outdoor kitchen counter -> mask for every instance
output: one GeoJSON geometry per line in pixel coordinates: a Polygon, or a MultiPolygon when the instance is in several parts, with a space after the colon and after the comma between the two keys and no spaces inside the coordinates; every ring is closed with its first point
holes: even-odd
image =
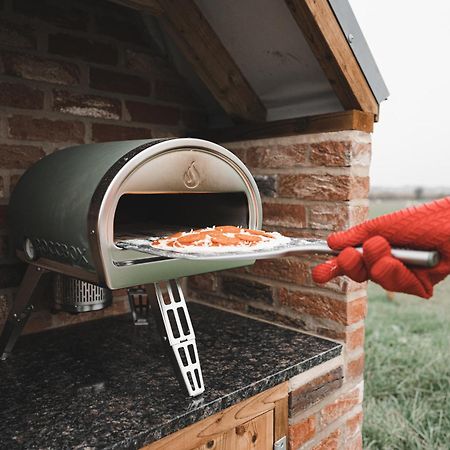
{"type": "Polygon", "coordinates": [[[190,309],[195,329],[206,387],[206,392],[200,397],[190,398],[181,390],[175,378],[170,364],[152,324],[148,327],[135,327],[129,316],[120,316],[21,337],[10,359],[0,363],[0,447],[9,449],[52,448],[139,448],[265,390],[340,354],[342,346],[333,342],[204,306],[190,303],[190,309]]]}

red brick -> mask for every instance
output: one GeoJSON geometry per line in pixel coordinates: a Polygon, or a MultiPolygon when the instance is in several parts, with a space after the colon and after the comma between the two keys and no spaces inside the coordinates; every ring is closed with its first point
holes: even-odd
{"type": "Polygon", "coordinates": [[[348,227],[349,219],[349,206],[345,204],[338,204],[318,204],[309,206],[309,218],[308,223],[309,227],[315,229],[335,231],[344,229],[344,228],[348,227]]]}
{"type": "Polygon", "coordinates": [[[132,121],[137,122],[144,122],[157,124],[174,125],[178,124],[180,117],[180,113],[179,109],[169,106],[154,105],[152,104],[134,101],[126,101],[126,106],[129,112],[132,121]]]}
{"type": "Polygon", "coordinates": [[[301,445],[302,445],[314,437],[316,430],[316,420],[314,416],[312,416],[296,424],[290,425],[289,428],[288,441],[289,439],[289,447],[291,450],[295,450],[301,445]]]}
{"type": "Polygon", "coordinates": [[[345,450],[363,450],[363,446],[362,435],[360,434],[354,438],[350,440],[346,440],[345,443],[345,450]]]}
{"type": "Polygon", "coordinates": [[[71,63],[45,58],[18,53],[8,52],[3,52],[2,56],[6,74],[27,79],[66,85],[77,85],[80,81],[80,72],[78,66],[71,63]]]}
{"type": "Polygon", "coordinates": [[[138,22],[141,18],[132,12],[135,12],[123,7],[122,17],[120,17],[115,14],[109,14],[103,7],[101,14],[96,14],[94,24],[95,30],[99,33],[113,38],[123,42],[127,42],[142,46],[148,46],[152,42],[147,38],[143,32],[143,28],[138,22]]]}
{"type": "Polygon", "coordinates": [[[339,447],[339,441],[341,433],[341,429],[337,429],[326,438],[319,443],[318,445],[314,446],[312,450],[337,450],[339,447]]]}
{"type": "Polygon", "coordinates": [[[313,165],[331,167],[335,166],[340,167],[350,166],[351,162],[352,148],[352,141],[327,141],[325,142],[315,143],[311,144],[311,149],[310,160],[313,165]]]}
{"type": "Polygon", "coordinates": [[[68,92],[69,91],[55,90],[53,92],[53,109],[58,112],[76,115],[107,119],[121,119],[121,103],[119,100],[93,95],[86,95],[68,92]]]}
{"type": "Polygon", "coordinates": [[[346,439],[351,438],[356,435],[361,433],[362,426],[363,420],[363,412],[361,411],[346,421],[346,439]]]}
{"type": "Polygon", "coordinates": [[[366,317],[367,311],[367,297],[362,297],[360,298],[346,303],[348,306],[347,310],[348,322],[347,324],[350,324],[358,322],[366,317]]]}
{"type": "Polygon", "coordinates": [[[368,219],[368,206],[350,206],[350,211],[349,226],[353,226],[358,224],[368,219]]]}
{"type": "Polygon", "coordinates": [[[318,403],[323,399],[330,395],[342,386],[343,382],[343,369],[341,366],[326,373],[303,385],[289,394],[289,402],[290,416],[293,416],[298,413],[305,410],[318,403]]]}
{"type": "Polygon", "coordinates": [[[346,342],[347,350],[352,351],[356,349],[364,347],[365,330],[364,326],[361,327],[356,329],[348,332],[346,333],[345,342],[346,342]]]}
{"type": "Polygon", "coordinates": [[[93,141],[99,142],[116,141],[124,140],[141,139],[147,139],[152,137],[152,133],[150,129],[133,127],[128,127],[116,125],[99,123],[93,123],[92,126],[92,137],[93,141]]]}
{"type": "Polygon", "coordinates": [[[346,374],[347,378],[353,379],[357,379],[361,377],[362,377],[364,370],[364,353],[361,354],[361,355],[356,358],[352,360],[347,361],[347,367],[346,374]]]}
{"type": "Polygon", "coordinates": [[[343,325],[339,324],[335,324],[331,325],[328,323],[323,327],[319,326],[315,326],[313,330],[315,334],[328,338],[336,340],[341,340],[342,342],[345,338],[345,330],[343,325]]]}
{"type": "Polygon", "coordinates": [[[28,24],[16,24],[12,22],[0,18],[0,41],[3,47],[29,48],[32,49],[36,48],[36,40],[34,30],[35,29],[28,24]]]}
{"type": "Polygon", "coordinates": [[[155,84],[155,95],[156,99],[165,101],[170,102],[193,106],[200,106],[200,105],[194,94],[191,89],[187,84],[182,78],[176,78],[173,80],[157,80],[155,84]]]}
{"type": "Polygon", "coordinates": [[[198,290],[205,292],[213,292],[217,290],[217,279],[216,274],[212,273],[205,273],[207,274],[196,275],[188,278],[188,285],[190,289],[198,290]]]}
{"type": "Polygon", "coordinates": [[[5,187],[6,183],[5,178],[4,176],[0,176],[0,199],[6,198],[5,197],[5,187]]]}
{"type": "Polygon", "coordinates": [[[225,147],[229,150],[243,162],[246,163],[246,149],[244,148],[227,148],[225,143],[225,147]]]}
{"type": "Polygon", "coordinates": [[[46,155],[41,147],[25,145],[4,144],[0,144],[0,166],[3,169],[27,169],[37,161],[46,155]]]}
{"type": "Polygon", "coordinates": [[[304,166],[306,161],[306,157],[308,145],[304,144],[294,144],[290,145],[274,145],[259,147],[252,147],[247,149],[248,160],[247,164],[251,167],[260,168],[290,168],[298,166],[304,166]]]}
{"type": "Polygon", "coordinates": [[[306,213],[303,205],[274,203],[266,203],[263,204],[263,218],[264,224],[271,226],[279,226],[299,228],[305,227],[306,223],[306,213]]]}
{"type": "Polygon", "coordinates": [[[279,291],[279,299],[281,304],[289,307],[296,311],[314,316],[326,318],[345,325],[357,322],[363,319],[366,313],[366,297],[349,302],[337,300],[323,295],[306,293],[299,291],[290,291],[282,287],[279,291]]]}
{"type": "Polygon", "coordinates": [[[237,298],[242,301],[246,301],[246,300],[264,303],[265,304],[273,304],[273,291],[272,286],[251,280],[227,276],[223,276],[222,281],[222,291],[225,295],[237,298]]]}
{"type": "Polygon", "coordinates": [[[368,206],[351,206],[344,204],[336,204],[331,205],[318,203],[317,205],[311,205],[309,208],[309,219],[308,224],[310,228],[321,230],[339,231],[362,222],[367,219],[368,210],[368,206]]]}
{"type": "Polygon", "coordinates": [[[33,118],[20,115],[11,117],[8,121],[9,129],[9,136],[13,138],[34,141],[67,142],[84,143],[84,125],[82,122],[74,121],[52,120],[44,118],[33,118]]]}
{"type": "Polygon", "coordinates": [[[14,11],[18,12],[29,17],[36,18],[60,27],[81,30],[85,30],[87,27],[89,17],[87,13],[84,11],[67,3],[62,5],[59,1],[43,0],[39,0],[38,2],[26,0],[15,0],[13,3],[14,11]]]}
{"type": "Polygon", "coordinates": [[[166,76],[173,76],[174,72],[174,68],[169,63],[169,62],[160,56],[147,52],[141,52],[130,49],[126,49],[125,54],[125,68],[144,74],[147,77],[154,74],[158,74],[166,76]]]}
{"type": "Polygon", "coordinates": [[[50,53],[61,55],[65,57],[69,57],[78,58],[85,61],[104,64],[116,64],[118,60],[118,53],[117,48],[111,44],[107,44],[102,42],[61,33],[56,34],[50,34],[48,38],[48,47],[50,53]]]}
{"type": "Polygon", "coordinates": [[[351,391],[342,395],[338,398],[332,403],[324,407],[321,412],[321,416],[320,420],[321,428],[323,428],[336,420],[345,414],[349,411],[354,407],[361,403],[362,395],[359,386],[351,391]]]}
{"type": "Polygon", "coordinates": [[[296,258],[281,258],[277,259],[258,260],[250,269],[250,273],[272,279],[294,282],[298,284],[303,284],[308,283],[310,279],[309,274],[309,267],[303,262],[296,258]]]}
{"type": "Polygon", "coordinates": [[[90,73],[90,86],[99,90],[132,95],[143,96],[148,96],[150,93],[150,85],[148,81],[138,76],[96,68],[91,68],[90,73]]]}
{"type": "Polygon", "coordinates": [[[0,105],[3,106],[17,108],[29,109],[33,110],[42,109],[44,104],[44,93],[41,91],[21,84],[4,82],[0,84],[0,105]]]}
{"type": "Polygon", "coordinates": [[[371,143],[358,143],[354,142],[352,148],[352,166],[361,166],[366,167],[370,166],[371,156],[371,143]]]}
{"type": "Polygon", "coordinates": [[[330,201],[343,200],[348,200],[358,198],[368,198],[369,181],[368,177],[356,177],[344,175],[318,174],[297,174],[295,175],[281,175],[279,181],[279,187],[278,191],[280,196],[297,198],[305,200],[326,200],[330,201]]]}
{"type": "Polygon", "coordinates": [[[351,141],[327,141],[325,142],[311,144],[310,162],[314,165],[318,166],[335,167],[361,166],[368,167],[370,164],[371,147],[369,143],[359,143],[351,141]]]}

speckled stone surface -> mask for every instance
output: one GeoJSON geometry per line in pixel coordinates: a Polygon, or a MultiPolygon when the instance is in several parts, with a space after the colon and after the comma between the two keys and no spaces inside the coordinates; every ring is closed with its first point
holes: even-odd
{"type": "Polygon", "coordinates": [[[86,323],[62,329],[21,337],[11,358],[0,363],[0,448],[5,449],[65,449],[69,448],[134,449],[143,446],[265,390],[340,354],[342,347],[334,342],[318,338],[193,303],[189,306],[195,330],[206,387],[206,391],[201,397],[189,398],[178,385],[168,358],[152,323],[147,327],[134,327],[129,316],[120,316],[86,323]]]}

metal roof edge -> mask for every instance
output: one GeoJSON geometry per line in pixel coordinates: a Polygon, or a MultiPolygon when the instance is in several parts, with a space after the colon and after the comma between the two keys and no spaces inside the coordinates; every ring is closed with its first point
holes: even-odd
{"type": "Polygon", "coordinates": [[[378,103],[387,99],[389,92],[369,47],[348,0],[328,0],[328,1],[339,24],[365,77],[378,103]]]}

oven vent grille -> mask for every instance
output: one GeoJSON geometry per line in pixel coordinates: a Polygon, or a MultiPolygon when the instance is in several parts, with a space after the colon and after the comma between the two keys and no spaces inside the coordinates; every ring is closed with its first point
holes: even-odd
{"type": "Polygon", "coordinates": [[[112,301],[112,294],[110,290],[98,286],[87,282],[62,275],[57,273],[54,280],[54,295],[56,308],[73,313],[99,310],[111,305],[112,301]]]}

